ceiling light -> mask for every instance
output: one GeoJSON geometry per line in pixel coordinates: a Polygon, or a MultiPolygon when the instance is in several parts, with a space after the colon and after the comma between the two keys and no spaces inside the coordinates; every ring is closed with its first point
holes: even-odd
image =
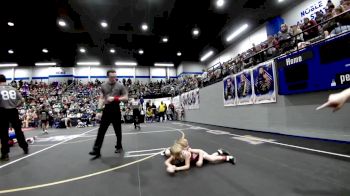
{"type": "Polygon", "coordinates": [[[110,53],[115,53],[115,49],[110,49],[110,53]]]}
{"type": "Polygon", "coordinates": [[[193,30],[192,33],[194,36],[198,36],[199,34],[199,28],[198,30],[197,28],[193,30]]]}
{"type": "Polygon", "coordinates": [[[174,67],[174,64],[170,63],[155,63],[154,66],[161,67],[174,67]]]}
{"type": "Polygon", "coordinates": [[[214,54],[214,52],[213,51],[209,51],[209,52],[202,56],[200,60],[202,62],[206,60],[214,54]]]}
{"type": "Polygon", "coordinates": [[[139,51],[139,55],[140,53],[142,55],[144,52],[141,48],[139,51]]]}
{"type": "Polygon", "coordinates": [[[145,23],[143,23],[141,27],[143,31],[147,31],[148,29],[148,25],[145,23]]]}
{"type": "Polygon", "coordinates": [[[278,0],[279,3],[283,2],[285,0],[278,0]]]}
{"type": "Polygon", "coordinates": [[[168,41],[168,38],[166,37],[165,37],[161,40],[165,43],[169,42],[168,41]]]}
{"type": "Polygon", "coordinates": [[[137,63],[135,62],[128,62],[119,61],[115,62],[115,65],[120,66],[137,66],[137,63]]]}
{"type": "Polygon", "coordinates": [[[86,49],[82,48],[81,47],[79,51],[82,53],[85,53],[86,51],[86,49]]]}
{"type": "Polygon", "coordinates": [[[0,64],[0,67],[16,67],[19,65],[15,63],[6,63],[4,64],[0,64]]]}
{"type": "Polygon", "coordinates": [[[44,48],[42,51],[44,53],[48,53],[48,50],[44,48]]]}
{"type": "Polygon", "coordinates": [[[182,54],[183,53],[179,52],[178,51],[177,56],[181,56],[182,54]]]}
{"type": "Polygon", "coordinates": [[[66,22],[63,20],[62,19],[58,20],[58,22],[59,26],[63,27],[67,26],[66,22]]]}
{"type": "Polygon", "coordinates": [[[217,8],[218,7],[222,7],[224,5],[225,1],[223,0],[217,0],[216,3],[217,8]]]}
{"type": "Polygon", "coordinates": [[[243,25],[238,29],[230,35],[227,37],[226,41],[229,42],[232,40],[248,28],[248,24],[245,24],[243,25]]]}
{"type": "Polygon", "coordinates": [[[35,66],[55,66],[58,64],[55,62],[38,62],[40,63],[35,63],[35,66]]]}
{"type": "Polygon", "coordinates": [[[10,26],[13,27],[14,25],[14,23],[13,22],[9,22],[7,23],[9,27],[10,26]]]}
{"type": "Polygon", "coordinates": [[[8,51],[9,54],[13,54],[15,52],[11,49],[9,50],[8,51]]]}
{"type": "Polygon", "coordinates": [[[104,21],[100,23],[103,28],[107,28],[108,26],[107,22],[104,21]]]}
{"type": "Polygon", "coordinates": [[[91,61],[93,62],[77,62],[77,65],[82,65],[95,66],[93,65],[97,66],[95,65],[100,65],[100,62],[96,61],[91,61]]]}

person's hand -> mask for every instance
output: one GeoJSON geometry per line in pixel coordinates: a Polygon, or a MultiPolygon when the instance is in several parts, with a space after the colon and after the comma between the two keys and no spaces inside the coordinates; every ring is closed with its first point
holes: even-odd
{"type": "Polygon", "coordinates": [[[176,166],[172,165],[170,166],[168,166],[166,170],[167,170],[168,173],[175,173],[176,169],[176,166]]]}
{"type": "Polygon", "coordinates": [[[100,113],[97,113],[95,118],[98,120],[101,120],[102,116],[102,112],[98,112],[100,113]]]}
{"type": "Polygon", "coordinates": [[[320,106],[315,110],[320,110],[326,107],[329,107],[334,108],[333,111],[334,112],[339,110],[344,105],[347,100],[348,97],[347,97],[346,93],[342,92],[341,93],[331,94],[328,99],[328,101],[321,106],[320,106]]]}
{"type": "Polygon", "coordinates": [[[107,100],[109,103],[114,101],[116,99],[112,96],[109,96],[107,99],[107,100]]]}

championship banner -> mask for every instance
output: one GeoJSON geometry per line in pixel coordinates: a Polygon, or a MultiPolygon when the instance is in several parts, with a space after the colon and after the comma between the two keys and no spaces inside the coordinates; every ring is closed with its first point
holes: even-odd
{"type": "Polygon", "coordinates": [[[223,88],[224,86],[223,92],[224,102],[224,106],[234,106],[237,104],[236,87],[235,77],[233,76],[227,76],[223,81],[223,88]]]}
{"type": "Polygon", "coordinates": [[[237,105],[244,105],[253,104],[254,102],[254,98],[252,81],[252,72],[249,68],[249,70],[245,70],[235,76],[236,81],[237,85],[237,105]]]}
{"type": "Polygon", "coordinates": [[[199,89],[197,89],[181,94],[181,102],[184,107],[185,110],[199,109],[199,89]]]}
{"type": "Polygon", "coordinates": [[[257,66],[253,68],[254,90],[254,103],[256,104],[267,103],[271,103],[276,102],[276,91],[275,84],[276,80],[275,73],[275,66],[273,61],[268,62],[262,63],[257,66]]]}

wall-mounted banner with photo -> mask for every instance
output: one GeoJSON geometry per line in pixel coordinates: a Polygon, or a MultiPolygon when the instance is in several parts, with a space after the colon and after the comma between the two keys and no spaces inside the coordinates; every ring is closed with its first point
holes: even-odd
{"type": "Polygon", "coordinates": [[[254,102],[254,98],[252,78],[252,70],[248,69],[250,70],[245,70],[236,75],[235,76],[236,81],[237,85],[237,105],[244,105],[253,104],[254,102]]]}
{"type": "Polygon", "coordinates": [[[181,94],[181,102],[185,109],[186,110],[199,109],[200,99],[199,93],[199,89],[197,89],[181,94]]]}
{"type": "Polygon", "coordinates": [[[275,84],[276,80],[275,73],[275,66],[273,61],[269,61],[269,62],[262,63],[252,69],[253,73],[254,85],[254,103],[256,104],[267,103],[271,103],[276,102],[276,91],[275,84]]]}
{"type": "Polygon", "coordinates": [[[175,96],[174,98],[173,96],[171,103],[174,105],[175,109],[180,109],[181,107],[180,96],[175,96]]]}
{"type": "Polygon", "coordinates": [[[233,76],[227,76],[223,81],[223,85],[224,89],[223,90],[224,106],[234,106],[237,104],[236,87],[235,77],[233,76]]]}

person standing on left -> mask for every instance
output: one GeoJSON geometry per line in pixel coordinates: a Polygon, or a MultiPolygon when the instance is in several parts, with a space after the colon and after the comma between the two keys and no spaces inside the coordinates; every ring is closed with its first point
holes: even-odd
{"type": "Polygon", "coordinates": [[[23,104],[24,100],[20,93],[14,88],[12,86],[6,85],[6,77],[0,73],[0,129],[1,151],[1,161],[9,161],[9,155],[8,155],[10,151],[8,141],[9,139],[9,135],[8,131],[10,122],[16,134],[16,137],[20,147],[22,148],[25,154],[28,154],[28,145],[24,135],[21,128],[21,122],[19,118],[19,114],[17,108],[19,106],[23,104]]]}

